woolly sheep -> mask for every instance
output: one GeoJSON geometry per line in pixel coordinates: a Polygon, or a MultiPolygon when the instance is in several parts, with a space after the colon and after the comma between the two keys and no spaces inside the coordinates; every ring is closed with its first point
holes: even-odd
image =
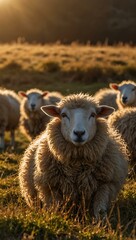
{"type": "Polygon", "coordinates": [[[123,109],[121,108],[132,107],[136,107],[136,83],[133,81],[127,80],[129,81],[123,81],[119,84],[113,83],[110,84],[110,88],[111,88],[117,91],[118,95],[117,93],[117,98],[116,103],[117,101],[118,108],[123,109]]]}
{"type": "Polygon", "coordinates": [[[64,98],[55,106],[43,106],[42,109],[47,115],[54,117],[47,126],[46,130],[37,138],[33,141],[25,152],[19,168],[19,181],[22,195],[30,207],[35,206],[36,202],[36,199],[40,199],[45,207],[50,207],[53,203],[58,204],[64,203],[67,198],[70,198],[71,202],[75,202],[75,206],[86,206],[86,208],[93,212],[94,216],[98,219],[100,211],[107,212],[107,209],[112,200],[114,200],[124,183],[127,175],[127,155],[125,151],[126,147],[118,134],[108,129],[106,120],[101,118],[113,112],[113,108],[106,106],[99,106],[93,98],[86,94],[77,94],[73,95],[70,95],[64,98]]]}
{"type": "Polygon", "coordinates": [[[15,131],[19,124],[20,112],[20,100],[18,96],[14,91],[5,89],[0,89],[0,149],[4,151],[5,145],[4,137],[5,131],[10,131],[11,135],[11,147],[15,148],[15,131]]]}
{"type": "Polygon", "coordinates": [[[20,91],[19,90],[19,95],[23,97],[23,99],[21,103],[21,113],[20,128],[22,132],[26,135],[29,140],[33,139],[35,137],[39,134],[45,129],[46,125],[50,120],[50,118],[42,112],[40,108],[41,106],[51,104],[59,101],[62,95],[56,92],[54,93],[49,93],[48,91],[42,92],[41,90],[37,89],[31,89],[26,92],[20,91]]]}
{"type": "Polygon", "coordinates": [[[113,107],[116,111],[118,108],[118,106],[116,102],[117,94],[117,92],[112,90],[113,89],[107,88],[104,88],[100,89],[100,90],[96,92],[94,96],[101,106],[102,105],[107,105],[113,107]]]}
{"type": "Polygon", "coordinates": [[[124,108],[126,109],[119,110],[115,112],[109,117],[108,122],[109,126],[115,128],[121,134],[122,138],[126,141],[130,154],[130,163],[132,167],[132,171],[131,169],[130,174],[134,171],[136,174],[136,108],[124,108]]]}
{"type": "Polygon", "coordinates": [[[47,96],[49,100],[50,104],[55,104],[59,102],[63,97],[63,96],[60,92],[54,91],[50,92],[49,91],[47,96]]]}

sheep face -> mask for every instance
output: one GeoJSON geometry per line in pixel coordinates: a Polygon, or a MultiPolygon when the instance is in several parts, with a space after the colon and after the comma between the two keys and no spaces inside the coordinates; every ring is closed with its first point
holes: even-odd
{"type": "Polygon", "coordinates": [[[119,84],[111,84],[111,87],[114,89],[119,91],[118,96],[119,101],[120,101],[123,106],[131,106],[135,101],[136,103],[136,84],[128,83],[124,83],[126,84],[117,85],[119,84]]]}
{"type": "Polygon", "coordinates": [[[132,84],[124,84],[124,85],[119,87],[119,98],[122,104],[125,105],[129,105],[133,104],[134,101],[136,101],[136,86],[132,84]]]}
{"type": "Polygon", "coordinates": [[[32,93],[28,95],[27,98],[27,106],[30,111],[36,111],[41,107],[42,103],[42,95],[41,95],[37,93],[32,93]]]}
{"type": "Polygon", "coordinates": [[[38,111],[43,104],[43,97],[47,95],[49,93],[47,92],[40,93],[38,92],[33,92],[26,94],[28,93],[23,92],[19,92],[19,96],[20,95],[26,98],[26,106],[29,111],[32,112],[38,111]]]}
{"type": "Polygon", "coordinates": [[[52,116],[59,117],[61,121],[61,132],[66,141],[73,143],[75,146],[79,146],[83,145],[87,142],[92,140],[94,138],[97,128],[97,118],[99,117],[103,117],[109,115],[114,109],[110,107],[106,106],[100,106],[96,108],[92,107],[86,108],[78,108],[70,109],[66,107],[65,107],[61,109],[59,107],[53,106],[49,105],[51,106],[44,106],[41,108],[47,115],[52,116]]]}
{"type": "Polygon", "coordinates": [[[87,111],[86,109],[79,108],[75,109],[71,109],[63,108],[60,114],[61,118],[61,130],[62,134],[67,141],[71,142],[75,145],[79,146],[85,144],[85,143],[93,138],[95,134],[96,130],[96,123],[95,119],[96,113],[95,109],[91,108],[87,111]]]}

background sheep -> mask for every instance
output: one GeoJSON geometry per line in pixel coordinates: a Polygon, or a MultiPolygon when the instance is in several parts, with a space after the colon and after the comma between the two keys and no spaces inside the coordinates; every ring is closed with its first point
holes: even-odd
{"type": "Polygon", "coordinates": [[[47,96],[49,100],[50,104],[55,104],[59,102],[63,97],[63,95],[59,92],[54,91],[52,92],[48,92],[48,95],[47,96]]]}
{"type": "Polygon", "coordinates": [[[132,107],[136,107],[136,83],[133,81],[127,80],[129,81],[123,81],[119,84],[113,83],[110,84],[110,88],[111,88],[117,91],[118,92],[117,97],[117,104],[120,109],[131,106],[132,107]]]}
{"type": "Polygon", "coordinates": [[[38,135],[42,131],[45,129],[46,125],[50,120],[50,118],[42,112],[40,108],[41,106],[50,104],[50,102],[47,96],[48,94],[48,92],[47,91],[43,92],[41,90],[37,89],[31,89],[26,92],[21,91],[20,90],[19,95],[23,97],[23,99],[21,103],[21,111],[20,128],[21,130],[28,138],[30,140],[38,135]]]}
{"type": "Polygon", "coordinates": [[[100,89],[100,90],[96,92],[94,96],[101,106],[102,105],[107,105],[113,107],[116,111],[118,108],[118,106],[116,102],[117,94],[117,92],[112,90],[113,89],[107,88],[104,88],[100,89]]]}
{"type": "Polygon", "coordinates": [[[17,94],[13,91],[4,89],[0,89],[0,149],[4,151],[5,145],[4,137],[5,131],[10,131],[11,135],[11,146],[14,147],[15,145],[15,129],[18,127],[20,115],[20,100],[17,94]]]}
{"type": "Polygon", "coordinates": [[[55,203],[63,203],[67,197],[71,198],[71,201],[76,203],[76,206],[83,204],[87,209],[92,209],[95,217],[98,218],[100,211],[106,212],[109,205],[116,197],[124,182],[127,175],[127,156],[125,150],[125,145],[117,133],[108,130],[106,120],[101,118],[113,112],[112,108],[105,106],[98,106],[94,99],[88,95],[80,94],[67,96],[56,106],[45,106],[41,108],[45,113],[55,118],[47,125],[46,131],[41,134],[28,148],[20,164],[19,173],[19,179],[21,191],[29,206],[32,206],[36,197],[40,198],[47,208],[55,201],[55,203]]]}
{"type": "MultiPolygon", "coordinates": [[[[126,142],[130,153],[130,160],[131,166],[134,168],[132,169],[136,174],[136,108],[124,108],[126,109],[119,110],[115,112],[109,117],[108,122],[110,127],[114,127],[117,131],[118,130],[122,137],[126,142]],[[133,167],[134,165],[135,167],[133,167]]],[[[132,170],[131,173],[132,174],[132,170]]]]}

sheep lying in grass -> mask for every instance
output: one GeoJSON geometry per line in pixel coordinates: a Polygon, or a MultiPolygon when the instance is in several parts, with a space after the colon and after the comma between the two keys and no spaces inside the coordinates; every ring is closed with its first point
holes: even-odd
{"type": "Polygon", "coordinates": [[[134,173],[136,173],[136,108],[124,108],[126,109],[119,110],[115,112],[109,117],[108,122],[110,127],[114,127],[120,133],[122,137],[126,142],[130,153],[130,163],[132,168],[131,169],[133,170],[130,170],[130,175],[134,173]]]}
{"type": "Polygon", "coordinates": [[[24,133],[26,135],[29,140],[30,140],[38,135],[42,131],[44,130],[46,125],[50,120],[50,118],[42,112],[40,108],[41,106],[50,104],[49,99],[45,97],[49,94],[48,93],[47,91],[43,92],[41,90],[37,89],[31,89],[26,92],[20,91],[19,90],[19,95],[23,97],[21,104],[21,108],[20,106],[21,111],[20,128],[23,134],[24,133]]]}
{"type": "Polygon", "coordinates": [[[40,199],[46,207],[49,207],[55,203],[63,204],[68,197],[73,202],[74,202],[76,206],[82,206],[92,211],[95,217],[98,218],[100,212],[106,212],[112,200],[115,200],[118,193],[124,184],[127,174],[127,155],[125,151],[126,147],[118,134],[107,128],[107,121],[102,118],[110,114],[113,110],[113,108],[106,106],[99,106],[92,97],[86,94],[78,94],[76,95],[71,95],[64,98],[55,106],[43,106],[42,109],[45,113],[54,118],[47,126],[46,130],[36,139],[30,145],[26,151],[20,164],[19,173],[19,179],[21,191],[23,196],[30,207],[35,206],[36,199],[40,199]]]}
{"type": "Polygon", "coordinates": [[[118,92],[117,97],[117,102],[118,108],[123,109],[121,108],[130,107],[136,107],[136,83],[133,81],[127,80],[129,81],[123,81],[119,84],[113,83],[110,84],[110,88],[111,88],[117,91],[118,92]]]}
{"type": "Polygon", "coordinates": [[[11,147],[13,147],[14,149],[15,143],[15,131],[19,124],[20,112],[20,100],[17,94],[13,91],[4,89],[0,89],[0,149],[4,151],[5,145],[4,137],[5,131],[10,131],[11,135],[11,147]]]}
{"type": "Polygon", "coordinates": [[[101,106],[102,105],[107,105],[113,107],[116,111],[118,108],[118,106],[116,102],[117,94],[117,92],[112,90],[113,89],[107,88],[104,88],[100,89],[100,90],[96,92],[94,96],[101,106]]]}

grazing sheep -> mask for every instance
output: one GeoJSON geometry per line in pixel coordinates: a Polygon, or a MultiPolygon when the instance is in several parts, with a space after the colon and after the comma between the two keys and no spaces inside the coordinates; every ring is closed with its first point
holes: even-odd
{"type": "Polygon", "coordinates": [[[0,149],[4,151],[5,145],[4,137],[5,131],[10,131],[11,135],[11,145],[14,149],[15,143],[15,131],[19,124],[20,112],[20,100],[17,94],[13,91],[4,89],[0,89],[0,149]]]}
{"type": "Polygon", "coordinates": [[[136,83],[133,81],[127,80],[129,81],[123,81],[119,84],[113,83],[110,84],[110,88],[115,90],[119,93],[117,95],[117,99],[116,101],[119,109],[125,108],[128,107],[136,107],[136,83]]]}
{"type": "Polygon", "coordinates": [[[20,128],[23,134],[24,133],[30,141],[32,139],[35,137],[39,134],[45,129],[46,125],[50,120],[51,119],[40,110],[41,106],[50,104],[50,102],[47,96],[48,94],[48,92],[47,91],[43,92],[41,90],[37,89],[31,89],[26,92],[21,91],[20,90],[18,94],[23,97],[23,99],[21,103],[21,108],[20,106],[21,111],[20,128]]]}
{"type": "Polygon", "coordinates": [[[118,193],[124,184],[127,174],[127,160],[126,147],[124,143],[120,138],[119,134],[113,131],[108,129],[107,123],[106,119],[101,119],[113,112],[113,108],[106,106],[99,106],[93,98],[86,94],[75,94],[64,98],[55,106],[51,105],[42,107],[43,111],[54,119],[49,122],[45,131],[36,139],[30,145],[26,151],[19,167],[19,179],[21,191],[23,196],[30,207],[35,205],[36,199],[40,199],[43,203],[45,207],[49,207],[55,203],[63,204],[68,197],[76,206],[80,206],[93,212],[94,216],[98,219],[100,212],[107,212],[107,209],[112,200],[115,200],[118,193]]]}
{"type": "Polygon", "coordinates": [[[103,88],[101,89],[95,93],[94,97],[96,98],[100,105],[107,105],[113,107],[116,111],[118,108],[118,106],[116,102],[117,94],[117,92],[112,90],[113,89],[107,88],[103,88]]]}
{"type": "Polygon", "coordinates": [[[109,126],[115,128],[121,135],[127,144],[130,154],[130,163],[132,168],[131,169],[133,170],[130,170],[130,176],[132,172],[135,172],[136,174],[136,108],[124,108],[126,109],[122,109],[115,112],[109,117],[108,122],[109,126]]]}

